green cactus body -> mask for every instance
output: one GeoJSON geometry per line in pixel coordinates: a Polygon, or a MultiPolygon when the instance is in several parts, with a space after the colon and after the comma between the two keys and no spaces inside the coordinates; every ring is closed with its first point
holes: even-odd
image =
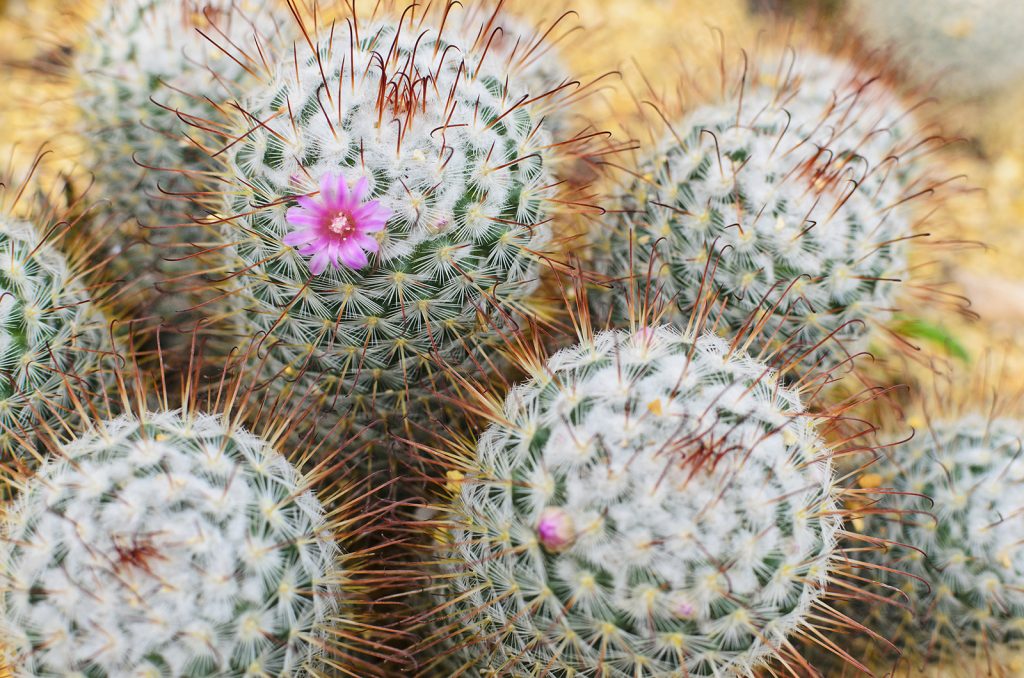
{"type": "MultiPolygon", "coordinates": [[[[912,657],[954,669],[976,657],[997,657],[1001,649],[1014,649],[1010,656],[1024,651],[1024,458],[1020,457],[1024,422],[1018,419],[994,419],[976,414],[936,424],[889,452],[889,459],[879,470],[883,485],[898,492],[886,503],[897,511],[873,517],[868,532],[889,539],[893,545],[886,553],[873,552],[873,560],[886,567],[904,571],[914,577],[888,576],[884,570],[871,571],[908,595],[910,608],[902,614],[894,608],[880,610],[879,630],[912,657]]],[[[1018,675],[1011,671],[995,675],[1018,675]]]]}
{"type": "Polygon", "coordinates": [[[210,170],[214,164],[192,138],[189,119],[209,120],[218,104],[231,98],[234,89],[250,76],[238,51],[253,48],[258,34],[272,35],[276,17],[264,0],[108,0],[102,4],[76,54],[72,67],[86,153],[85,164],[95,176],[98,194],[108,201],[118,229],[107,241],[116,255],[109,275],[174,294],[151,292],[155,313],[169,323],[179,320],[181,313],[197,302],[182,291],[198,285],[195,256],[212,238],[213,231],[196,223],[206,215],[185,197],[195,191],[198,173],[210,170]]]}
{"type": "Polygon", "coordinates": [[[474,468],[460,483],[451,510],[450,615],[467,633],[454,657],[461,675],[526,675],[632,677],[745,675],[791,651],[793,636],[810,625],[830,572],[839,526],[830,457],[794,391],[783,388],[763,364],[742,355],[731,355],[726,342],[712,335],[694,339],[667,327],[636,333],[604,332],[585,343],[552,356],[542,376],[513,389],[503,409],[479,440],[474,468]]]}
{"type": "Polygon", "coordinates": [[[0,427],[0,450],[7,461],[22,446],[17,439],[32,440],[42,417],[51,427],[56,422],[44,413],[71,407],[66,383],[86,382],[98,366],[105,346],[106,326],[102,315],[92,304],[84,286],[73,268],[56,248],[46,241],[37,226],[12,215],[0,213],[0,427]]]}
{"type": "Polygon", "coordinates": [[[220,415],[190,415],[174,411],[112,419],[62,445],[60,453],[29,479],[22,495],[7,507],[4,515],[0,609],[4,638],[16,676],[76,675],[109,678],[124,676],[309,676],[324,666],[323,650],[330,645],[324,623],[338,605],[337,549],[328,533],[324,510],[293,467],[264,440],[227,423],[220,415]]]}
{"type": "MultiPolygon", "coordinates": [[[[791,114],[754,90],[740,100],[702,107],[671,126],[672,130],[639,161],[635,180],[621,194],[611,224],[597,243],[600,265],[617,280],[632,280],[640,300],[663,298],[670,318],[687,317],[704,295],[716,293],[725,297],[719,322],[723,332],[737,332],[751,323],[764,322],[755,349],[785,347],[785,360],[800,358],[806,369],[828,368],[865,347],[870,323],[884,322],[891,314],[898,283],[908,264],[904,240],[912,230],[906,215],[854,185],[844,171],[822,164],[818,146],[786,131],[798,126],[791,114]]],[[[627,294],[615,286],[616,315],[625,318],[627,294]]]]}
{"type": "Polygon", "coordinates": [[[318,54],[299,52],[297,66],[290,50],[282,60],[274,81],[250,94],[237,136],[227,155],[228,200],[224,239],[233,244],[237,330],[242,338],[264,337],[270,366],[358,415],[382,411],[405,413],[410,400],[432,392],[430,364],[435,357],[458,366],[514,314],[537,283],[537,253],[549,240],[550,199],[559,194],[552,176],[552,140],[538,115],[543,101],[534,102],[502,59],[439,34],[430,14],[417,25],[389,22],[358,26],[358,37],[342,27],[320,38],[318,54]],[[364,251],[350,251],[357,264],[322,259],[346,246],[327,230],[360,229],[363,212],[388,216],[385,227],[375,221],[373,234],[359,233],[364,251]],[[284,243],[292,232],[295,201],[309,208],[302,219],[317,221],[314,246],[322,247],[313,258],[284,243]],[[370,201],[350,212],[325,215],[338,193],[370,201]]]}

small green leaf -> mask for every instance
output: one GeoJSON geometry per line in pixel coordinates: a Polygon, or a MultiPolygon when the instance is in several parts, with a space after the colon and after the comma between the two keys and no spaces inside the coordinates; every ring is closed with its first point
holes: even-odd
{"type": "Polygon", "coordinates": [[[963,345],[944,327],[919,318],[904,318],[897,321],[894,329],[899,334],[912,339],[919,339],[942,347],[952,356],[966,362],[970,361],[969,353],[963,345]]]}

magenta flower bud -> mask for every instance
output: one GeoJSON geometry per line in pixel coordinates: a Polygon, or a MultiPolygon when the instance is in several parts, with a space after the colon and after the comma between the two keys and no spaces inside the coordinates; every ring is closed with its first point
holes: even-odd
{"type": "Polygon", "coordinates": [[[538,535],[540,543],[548,550],[552,552],[559,552],[571,545],[575,538],[575,528],[571,517],[564,509],[557,507],[547,507],[542,513],[537,528],[538,535]]]}
{"type": "Polygon", "coordinates": [[[690,602],[685,599],[680,598],[674,602],[671,609],[674,615],[682,619],[692,619],[696,613],[696,609],[690,602]]]}

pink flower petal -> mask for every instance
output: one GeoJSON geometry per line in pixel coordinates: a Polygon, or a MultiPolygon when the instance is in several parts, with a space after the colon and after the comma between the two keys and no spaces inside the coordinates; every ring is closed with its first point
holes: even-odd
{"type": "Polygon", "coordinates": [[[362,249],[354,242],[350,240],[351,241],[342,244],[340,252],[340,258],[343,263],[354,269],[360,269],[364,267],[368,264],[368,259],[362,249]]]}
{"type": "Polygon", "coordinates": [[[377,253],[379,250],[379,242],[373,237],[363,234],[355,234],[352,239],[363,249],[369,252],[377,253]]]}
{"type": "Polygon", "coordinates": [[[314,275],[320,275],[325,270],[328,263],[328,256],[326,250],[319,250],[312,258],[309,263],[310,272],[314,275]]]}
{"type": "Polygon", "coordinates": [[[303,229],[290,232],[283,237],[283,244],[291,246],[299,246],[311,242],[319,236],[315,231],[307,229],[303,229]]]}
{"type": "Polygon", "coordinates": [[[316,216],[325,216],[327,212],[322,204],[309,196],[298,196],[297,201],[301,207],[316,216]]]}
{"type": "Polygon", "coordinates": [[[352,198],[353,202],[358,203],[362,202],[368,190],[368,181],[366,177],[360,177],[352,191],[352,198]]]}

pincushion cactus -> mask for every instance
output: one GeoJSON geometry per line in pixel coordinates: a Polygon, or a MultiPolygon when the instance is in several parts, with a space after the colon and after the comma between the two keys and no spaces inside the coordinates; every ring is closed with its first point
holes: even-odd
{"type": "Polygon", "coordinates": [[[323,508],[296,471],[271,445],[220,416],[166,411],[137,416],[124,415],[100,424],[59,447],[57,455],[28,480],[21,496],[6,508],[2,523],[0,622],[17,676],[83,675],[114,676],[310,675],[322,666],[329,639],[325,624],[336,608],[340,573],[335,570],[337,556],[323,508]]]}
{"type": "MultiPolygon", "coordinates": [[[[198,286],[194,254],[212,237],[196,222],[206,215],[183,197],[196,190],[195,176],[214,165],[191,137],[188,119],[208,120],[215,106],[231,98],[233,87],[253,76],[257,66],[248,63],[242,53],[268,41],[282,12],[263,0],[105,0],[93,18],[71,64],[86,153],[85,164],[94,175],[99,194],[108,200],[121,230],[109,242],[114,252],[124,252],[113,260],[113,275],[158,286],[164,291],[198,286]]],[[[170,323],[197,301],[184,295],[157,295],[154,289],[153,298],[160,301],[154,311],[170,323]]]]}
{"type": "MultiPolygon", "coordinates": [[[[967,666],[972,658],[989,659],[995,668],[1004,664],[996,659],[1011,648],[1010,657],[1024,649],[1024,459],[1021,454],[1024,420],[972,414],[932,424],[912,439],[890,450],[878,470],[879,484],[896,492],[884,504],[886,511],[872,517],[867,532],[887,540],[892,547],[885,553],[873,552],[870,562],[911,575],[881,577],[908,596],[910,606],[902,616],[892,610],[879,621],[881,630],[917,663],[921,660],[948,667],[967,666]]],[[[889,570],[877,569],[883,575],[889,570]]]]}
{"type": "MultiPolygon", "coordinates": [[[[763,323],[761,348],[783,348],[786,360],[798,360],[807,368],[832,366],[864,347],[869,323],[883,322],[891,314],[898,283],[908,264],[903,242],[913,231],[905,214],[857,187],[856,178],[821,163],[818,147],[787,131],[800,126],[768,96],[753,89],[743,98],[703,107],[672,123],[670,131],[638,160],[635,178],[622,192],[613,222],[597,243],[606,274],[652,290],[634,297],[652,299],[658,294],[667,299],[671,318],[677,306],[684,314],[714,293],[723,297],[720,322],[724,332],[735,332],[751,323],[763,323]]],[[[616,288],[617,315],[622,316],[628,294],[616,288]]]]}
{"type": "Polygon", "coordinates": [[[106,346],[107,328],[102,313],[90,300],[92,290],[84,280],[82,267],[68,260],[56,247],[54,239],[66,234],[67,226],[58,212],[38,206],[23,210],[26,188],[0,177],[0,451],[7,464],[13,455],[26,462],[33,454],[19,442],[32,440],[42,418],[52,425],[54,420],[46,415],[54,408],[68,407],[67,382],[87,382],[100,363],[106,346]]]}
{"type": "Polygon", "coordinates": [[[551,172],[566,146],[556,146],[539,115],[546,93],[527,90],[516,68],[486,50],[488,32],[500,25],[500,17],[483,25],[478,37],[460,43],[467,31],[444,28],[439,10],[366,25],[355,21],[315,37],[316,50],[281,53],[274,80],[251,91],[236,119],[226,152],[224,237],[233,256],[231,286],[239,336],[264,338],[270,365],[288,378],[298,378],[341,410],[350,404],[357,416],[385,409],[403,414],[411,398],[431,391],[425,384],[434,358],[458,365],[517,309],[538,280],[538,255],[550,238],[551,204],[562,195],[551,172]]]}
{"type": "Polygon", "coordinates": [[[835,575],[839,521],[830,455],[795,391],[780,386],[777,375],[711,334],[697,339],[673,329],[657,328],[630,333],[610,331],[554,355],[533,379],[513,390],[479,441],[475,458],[458,477],[450,511],[447,613],[466,633],[453,654],[458,675],[505,675],[700,676],[747,675],[774,659],[796,663],[794,637],[806,632],[822,612],[826,581],[835,575]]]}

